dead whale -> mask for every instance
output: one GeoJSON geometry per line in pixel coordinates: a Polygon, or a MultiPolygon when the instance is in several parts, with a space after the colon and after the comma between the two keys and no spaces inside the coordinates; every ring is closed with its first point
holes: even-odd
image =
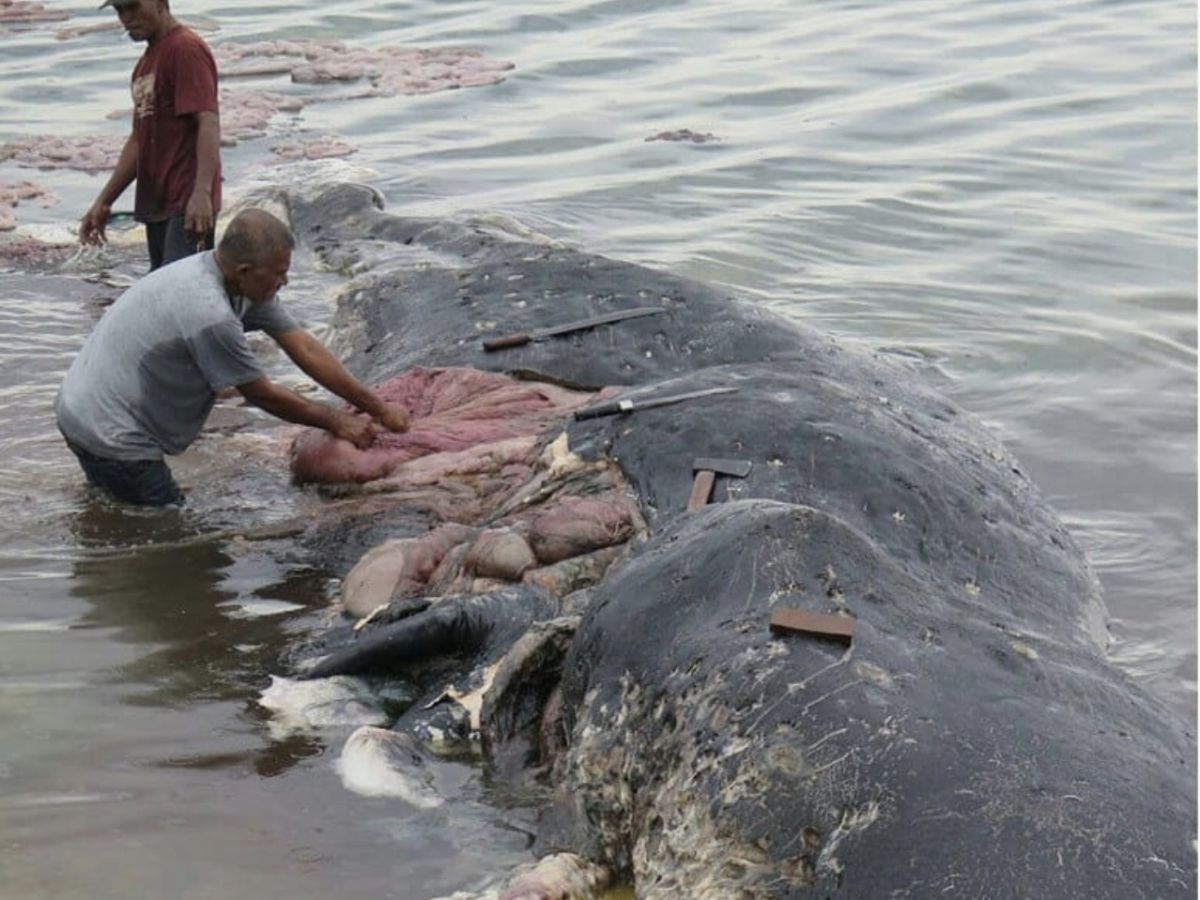
{"type": "MultiPolygon", "coordinates": [[[[607,882],[629,883],[644,898],[974,897],[1189,898],[1195,895],[1195,742],[1185,725],[1105,659],[1104,610],[1096,579],[1070,536],[1010,455],[978,422],[929,389],[905,362],[850,347],[712,288],[639,267],[450,223],[386,215],[368,188],[344,184],[311,203],[290,205],[297,236],[328,266],[357,272],[333,322],[349,367],[381,383],[416,368],[462,367],[585,393],[617,388],[625,398],[654,398],[727,386],[737,390],[625,415],[546,421],[503,484],[480,501],[467,475],[446,472],[447,499],[404,506],[420,492],[399,490],[397,509],[312,538],[311,550],[349,570],[367,548],[388,539],[417,542],[447,525],[468,530],[420,575],[406,569],[372,599],[371,621],[329,635],[308,677],[436,668],[426,696],[393,726],[431,739],[480,740],[491,761],[539,772],[549,789],[538,846],[545,862],[512,880],[508,897],[586,896],[607,882]],[[522,514],[548,500],[588,497],[601,476],[606,489],[636,504],[623,542],[587,579],[531,582],[528,565],[490,581],[462,565],[480,532],[500,523],[522,537],[522,514]],[[647,304],[666,313],[495,353],[484,352],[480,338],[647,304]],[[753,464],[746,478],[718,485],[712,504],[687,512],[696,456],[739,458],[753,464]],[[850,645],[809,634],[772,634],[768,620],[780,608],[852,618],[850,645]],[[448,679],[467,704],[438,703],[448,679]]],[[[399,478],[423,456],[389,467],[387,479],[399,478]]]]}

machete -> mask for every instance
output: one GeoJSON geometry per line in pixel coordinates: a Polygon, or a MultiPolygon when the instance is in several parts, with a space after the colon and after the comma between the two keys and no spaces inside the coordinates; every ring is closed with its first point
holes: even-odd
{"type": "Polygon", "coordinates": [[[530,342],[543,340],[550,337],[621,321],[666,312],[664,307],[640,307],[616,311],[586,319],[551,327],[486,339],[482,343],[484,350],[491,351],[522,346],[530,342]]]}
{"type": "Polygon", "coordinates": [[[576,421],[621,413],[626,413],[675,403],[705,396],[737,392],[737,388],[725,387],[701,390],[680,394],[642,400],[621,399],[604,403],[574,412],[573,416],[576,421]]]}

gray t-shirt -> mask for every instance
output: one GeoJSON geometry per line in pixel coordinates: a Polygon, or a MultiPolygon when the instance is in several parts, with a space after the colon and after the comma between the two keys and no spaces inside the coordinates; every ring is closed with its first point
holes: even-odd
{"type": "Polygon", "coordinates": [[[58,425],[67,439],[93,454],[111,459],[146,460],[182,452],[198,435],[220,390],[256,380],[262,373],[243,333],[261,329],[275,337],[299,326],[277,299],[261,304],[228,296],[212,250],[156,270],[125,292],[102,316],[67,373],[55,404],[58,425]]]}

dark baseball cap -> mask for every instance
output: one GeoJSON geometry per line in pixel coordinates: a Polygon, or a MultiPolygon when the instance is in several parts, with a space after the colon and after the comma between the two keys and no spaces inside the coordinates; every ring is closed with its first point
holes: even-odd
{"type": "Polygon", "coordinates": [[[98,9],[102,10],[106,7],[111,6],[115,8],[122,6],[133,4],[137,0],[105,0],[98,9]]]}

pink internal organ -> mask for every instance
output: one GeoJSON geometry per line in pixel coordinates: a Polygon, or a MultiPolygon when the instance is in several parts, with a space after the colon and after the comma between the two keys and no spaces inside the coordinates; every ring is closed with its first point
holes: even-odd
{"type": "Polygon", "coordinates": [[[292,465],[297,479],[325,483],[354,482],[445,523],[422,536],[388,541],[365,554],[343,582],[343,602],[348,613],[363,617],[390,603],[396,615],[409,598],[482,592],[507,583],[526,582],[560,595],[594,584],[645,526],[627,485],[611,462],[578,463],[565,475],[552,475],[543,449],[570,412],[593,399],[593,394],[466,368],[415,368],[377,388],[384,398],[410,411],[411,429],[403,434],[385,433],[365,452],[314,429],[302,433],[293,444],[292,465]]]}

